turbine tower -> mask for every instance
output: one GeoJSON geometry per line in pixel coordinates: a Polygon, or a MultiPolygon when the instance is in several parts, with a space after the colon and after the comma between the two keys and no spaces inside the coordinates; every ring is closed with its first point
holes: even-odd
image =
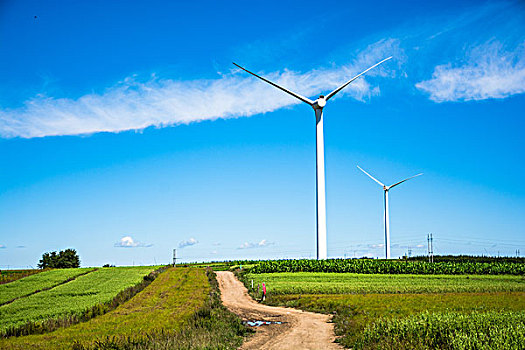
{"type": "Polygon", "coordinates": [[[381,186],[383,187],[384,193],[384,213],[385,235],[385,241],[386,259],[390,259],[390,243],[389,220],[389,210],[388,195],[388,191],[392,188],[406,181],[421,175],[423,175],[423,172],[398,182],[392,185],[388,186],[385,185],[372,176],[367,172],[361,168],[362,167],[357,166],[360,170],[381,186]]]}
{"type": "Polygon", "coordinates": [[[317,236],[317,259],[327,259],[326,228],[326,212],[325,189],[324,145],[323,124],[323,110],[328,100],[356,79],[370,70],[393,57],[388,57],[365,70],[325,96],[321,95],[314,101],[300,95],[274,83],[248,70],[233,62],[234,65],[250,74],[304,102],[314,108],[316,119],[316,210],[317,236]]]}

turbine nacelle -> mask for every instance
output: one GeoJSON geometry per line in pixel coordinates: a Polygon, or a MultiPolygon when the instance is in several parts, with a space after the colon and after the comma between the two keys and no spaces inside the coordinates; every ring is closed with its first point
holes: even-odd
{"type": "Polygon", "coordinates": [[[326,100],[324,96],[322,95],[320,95],[318,99],[313,102],[315,103],[311,106],[315,109],[322,109],[326,104],[326,100]]]}

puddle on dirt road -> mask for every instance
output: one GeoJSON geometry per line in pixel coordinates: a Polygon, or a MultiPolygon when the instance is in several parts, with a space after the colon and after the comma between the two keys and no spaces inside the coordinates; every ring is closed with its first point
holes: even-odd
{"type": "Polygon", "coordinates": [[[254,321],[244,321],[243,324],[253,327],[257,327],[265,325],[278,324],[282,324],[282,322],[278,321],[264,321],[256,320],[254,321]]]}

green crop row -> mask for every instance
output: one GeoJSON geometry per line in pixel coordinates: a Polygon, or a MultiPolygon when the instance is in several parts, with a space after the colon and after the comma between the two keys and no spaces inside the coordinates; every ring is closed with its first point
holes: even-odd
{"type": "MultiPolygon", "coordinates": [[[[153,271],[154,267],[118,267],[114,268],[104,268],[78,277],[73,281],[59,285],[51,289],[22,298],[0,307],[0,333],[11,328],[21,326],[29,322],[35,322],[64,317],[71,315],[80,315],[87,309],[97,304],[108,302],[121,291],[140,282],[144,276],[153,271]]],[[[43,273],[26,278],[41,277],[43,273]]]]}
{"type": "Polygon", "coordinates": [[[254,291],[259,297],[262,290],[259,286],[259,294],[257,294],[257,286],[265,283],[268,295],[299,294],[356,294],[379,293],[397,294],[402,293],[432,293],[483,292],[500,292],[525,291],[525,278],[521,276],[459,275],[394,275],[370,274],[336,273],[298,272],[296,273],[286,273],[250,274],[245,275],[243,279],[248,288],[251,289],[251,281],[254,281],[254,291]]]}
{"type": "Polygon", "coordinates": [[[467,275],[525,275],[525,263],[491,262],[436,262],[432,263],[419,261],[380,260],[374,259],[345,259],[311,260],[303,259],[301,260],[284,260],[262,261],[250,270],[251,273],[299,272],[325,272],[348,273],[375,274],[426,274],[467,275]]]}
{"type": "Polygon", "coordinates": [[[28,276],[10,283],[0,285],[0,305],[4,304],[15,299],[19,298],[44,290],[49,289],[75,278],[80,275],[93,271],[95,269],[89,268],[72,268],[70,269],[62,269],[50,270],[28,276]]]}
{"type": "Polygon", "coordinates": [[[479,349],[506,349],[525,349],[525,312],[475,312],[468,314],[446,312],[440,313],[424,313],[403,319],[381,319],[366,327],[361,337],[354,345],[356,349],[452,349],[456,350],[479,349]]]}

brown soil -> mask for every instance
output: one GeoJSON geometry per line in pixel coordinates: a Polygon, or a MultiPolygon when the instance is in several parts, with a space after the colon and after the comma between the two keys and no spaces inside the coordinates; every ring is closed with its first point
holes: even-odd
{"type": "Polygon", "coordinates": [[[248,291],[240,281],[229,271],[216,272],[221,292],[221,299],[226,307],[246,321],[263,321],[282,322],[282,324],[274,324],[255,327],[256,333],[245,342],[240,349],[263,349],[267,350],[274,349],[344,349],[334,342],[335,338],[331,316],[298,310],[293,308],[273,307],[257,303],[248,295],[248,291]]]}

